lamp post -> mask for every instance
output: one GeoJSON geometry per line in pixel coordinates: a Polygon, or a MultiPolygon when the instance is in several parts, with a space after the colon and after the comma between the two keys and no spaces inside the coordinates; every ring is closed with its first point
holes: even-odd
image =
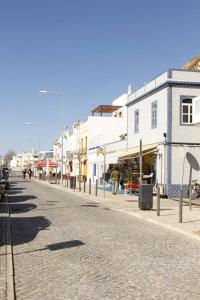
{"type": "MultiPolygon", "coordinates": [[[[25,136],[24,139],[27,140],[32,140],[32,137],[28,136],[25,136]]],[[[31,148],[33,145],[31,143],[31,148]]],[[[28,150],[29,152],[28,148],[27,150],[24,151],[27,151],[28,150]]],[[[35,147],[33,147],[33,148],[34,148],[35,147]]]]}
{"type": "MultiPolygon", "coordinates": [[[[38,161],[40,161],[40,134],[39,125],[38,128],[38,161]]],[[[25,125],[29,125],[27,126],[34,124],[30,122],[26,122],[25,125]]]]}
{"type": "Polygon", "coordinates": [[[64,102],[64,97],[62,93],[56,92],[50,92],[46,90],[42,90],[38,92],[41,94],[48,95],[48,94],[52,94],[60,96],[61,102],[61,184],[63,187],[63,118],[64,102]]]}

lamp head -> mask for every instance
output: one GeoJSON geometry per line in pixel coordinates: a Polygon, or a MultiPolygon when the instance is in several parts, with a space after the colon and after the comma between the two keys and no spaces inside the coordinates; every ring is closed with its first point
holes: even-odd
{"type": "Polygon", "coordinates": [[[49,92],[46,90],[40,90],[39,93],[42,94],[47,94],[49,92]]]}

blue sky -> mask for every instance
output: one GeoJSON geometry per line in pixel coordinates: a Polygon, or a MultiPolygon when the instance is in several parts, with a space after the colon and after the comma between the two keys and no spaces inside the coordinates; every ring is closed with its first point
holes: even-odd
{"type": "Polygon", "coordinates": [[[60,133],[60,97],[53,95],[38,95],[40,89],[62,92],[64,96],[64,115],[65,125],[71,125],[75,120],[86,119],[92,109],[99,104],[109,104],[114,98],[127,90],[127,85],[131,84],[136,89],[157,75],[170,68],[179,68],[189,60],[200,53],[200,44],[199,33],[200,23],[199,19],[200,1],[160,0],[76,0],[0,0],[0,37],[1,41],[0,52],[1,89],[0,94],[1,127],[0,132],[0,154],[4,154],[9,149],[13,149],[18,152],[24,150],[29,151],[33,146],[37,147],[39,129],[41,138],[41,148],[47,150],[52,149],[52,143],[60,133]],[[30,126],[25,125],[26,122],[33,122],[30,126]]]}

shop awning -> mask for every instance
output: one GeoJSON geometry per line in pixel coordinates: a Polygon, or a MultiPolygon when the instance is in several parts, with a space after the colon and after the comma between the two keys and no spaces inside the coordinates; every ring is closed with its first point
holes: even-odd
{"type": "MultiPolygon", "coordinates": [[[[138,157],[140,153],[140,147],[138,146],[139,147],[135,147],[124,150],[118,158],[118,160],[122,160],[129,159],[136,157],[138,157]]],[[[143,145],[142,148],[142,155],[147,155],[145,154],[153,153],[157,151],[157,144],[149,144],[147,145],[143,145]]]]}
{"type": "Polygon", "coordinates": [[[51,160],[43,160],[45,161],[41,161],[33,165],[39,168],[48,167],[46,166],[51,167],[57,168],[58,166],[59,165],[55,162],[51,160]]]}

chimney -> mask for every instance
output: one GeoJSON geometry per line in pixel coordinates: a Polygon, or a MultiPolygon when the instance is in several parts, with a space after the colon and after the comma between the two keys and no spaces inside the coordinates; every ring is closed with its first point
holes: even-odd
{"type": "Polygon", "coordinates": [[[132,87],[130,83],[128,86],[128,95],[131,95],[132,91],[132,87]]]}

